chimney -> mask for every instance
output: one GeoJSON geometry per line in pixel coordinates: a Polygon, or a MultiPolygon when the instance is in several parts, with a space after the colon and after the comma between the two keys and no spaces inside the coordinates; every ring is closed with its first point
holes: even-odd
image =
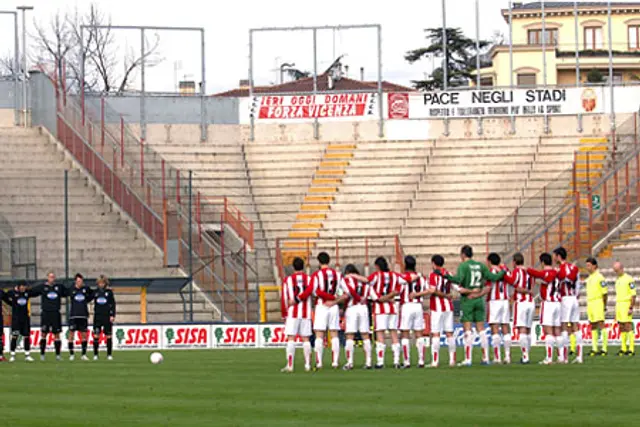
{"type": "Polygon", "coordinates": [[[249,81],[248,79],[240,79],[239,82],[239,88],[244,89],[248,88],[250,86],[249,81]]]}
{"type": "Polygon", "coordinates": [[[364,67],[360,67],[360,77],[361,81],[364,81],[364,67]]]}
{"type": "Polygon", "coordinates": [[[523,3],[521,2],[513,2],[512,7],[513,9],[517,9],[522,7],[523,3]]]}
{"type": "Polygon", "coordinates": [[[345,70],[345,77],[347,77],[348,79],[349,75],[349,66],[347,65],[344,66],[345,70]]]}

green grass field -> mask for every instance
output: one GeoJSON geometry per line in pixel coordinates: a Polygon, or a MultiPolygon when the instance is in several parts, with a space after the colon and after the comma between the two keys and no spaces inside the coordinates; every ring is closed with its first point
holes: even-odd
{"type": "MultiPolygon", "coordinates": [[[[457,368],[364,371],[359,369],[349,372],[327,370],[306,374],[300,365],[302,350],[296,352],[298,362],[295,374],[283,374],[278,371],[284,364],[284,350],[243,350],[165,351],[163,365],[153,365],[148,362],[149,352],[119,352],[114,362],[54,362],[49,354],[49,361],[26,364],[19,354],[16,363],[0,365],[3,387],[0,416],[0,426],[155,426],[227,426],[264,425],[275,426],[327,425],[371,426],[376,425],[535,426],[630,426],[638,424],[637,398],[640,358],[619,358],[613,355],[618,348],[610,348],[610,356],[587,359],[584,365],[525,366],[521,365],[457,368]]],[[[543,349],[536,348],[532,360],[542,359],[543,349]]],[[[447,361],[445,350],[441,356],[447,361]]]]}

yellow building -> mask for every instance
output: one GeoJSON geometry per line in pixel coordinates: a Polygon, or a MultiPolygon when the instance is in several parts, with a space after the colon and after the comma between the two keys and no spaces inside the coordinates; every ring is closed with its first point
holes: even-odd
{"type": "MultiPolygon", "coordinates": [[[[512,9],[513,41],[513,84],[517,86],[548,85],[576,85],[576,33],[573,1],[547,2],[545,8],[546,54],[542,47],[543,28],[541,2],[513,3],[512,9]],[[546,83],[544,76],[544,57],[546,57],[546,83]]],[[[595,69],[608,81],[609,73],[609,37],[607,1],[594,3],[578,2],[578,47],[581,82],[586,82],[588,73],[595,69]]],[[[629,3],[612,2],[612,26],[613,82],[640,81],[640,2],[629,3]]],[[[510,86],[510,76],[509,45],[493,46],[490,53],[491,65],[481,69],[481,85],[486,86],[510,86]]],[[[502,9],[502,16],[509,23],[509,9],[502,9]]]]}

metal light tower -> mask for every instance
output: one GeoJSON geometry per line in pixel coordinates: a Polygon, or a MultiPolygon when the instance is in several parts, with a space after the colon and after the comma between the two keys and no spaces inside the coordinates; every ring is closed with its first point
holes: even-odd
{"type": "Polygon", "coordinates": [[[33,6],[19,6],[16,8],[22,12],[22,45],[23,79],[22,88],[23,98],[22,100],[24,117],[23,126],[26,127],[28,126],[28,116],[27,93],[27,83],[28,79],[27,64],[27,58],[26,35],[26,11],[33,10],[33,6]]]}
{"type": "Polygon", "coordinates": [[[18,23],[18,12],[14,11],[0,11],[0,14],[6,14],[13,15],[14,19],[14,69],[13,73],[14,81],[14,123],[17,127],[20,123],[20,106],[18,98],[19,86],[20,50],[19,46],[18,23]]]}

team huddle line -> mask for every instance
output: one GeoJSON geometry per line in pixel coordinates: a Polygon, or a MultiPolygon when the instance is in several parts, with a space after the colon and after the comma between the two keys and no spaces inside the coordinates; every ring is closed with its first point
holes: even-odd
{"type": "MultiPolygon", "coordinates": [[[[404,258],[404,273],[391,272],[386,258],[380,257],[375,260],[376,271],[368,277],[361,276],[353,264],[347,265],[342,273],[330,267],[330,257],[324,251],[317,256],[321,268],[312,275],[306,275],[304,259],[293,259],[294,273],[283,280],[281,301],[287,339],[285,372],[293,372],[296,336],[302,338],[305,370],[312,370],[310,335],[315,332],[315,369],[322,369],[325,332],[331,331],[332,368],[338,368],[340,360],[339,322],[340,304],[344,306],[346,345],[344,370],[353,370],[355,335],[360,334],[365,357],[364,369],[383,369],[386,349],[386,332],[390,334],[394,369],[411,367],[410,337],[413,331],[418,358],[417,368],[425,368],[425,350],[426,344],[423,301],[428,298],[431,328],[431,367],[439,367],[441,335],[446,337],[450,366],[472,366],[472,343],[479,334],[483,365],[491,364],[489,340],[493,349],[493,363],[511,364],[512,333],[511,324],[518,330],[522,364],[530,364],[531,330],[536,307],[535,281],[539,282],[540,319],[545,335],[545,357],[540,364],[553,364],[555,353],[557,363],[569,363],[570,335],[575,338],[576,356],[572,363],[583,363],[583,338],[579,327],[580,309],[578,298],[580,291],[578,266],[567,261],[567,250],[561,247],[539,256],[542,269],[524,268],[524,256],[520,253],[514,254],[510,270],[495,252],[488,255],[486,264],[474,260],[471,246],[462,246],[460,254],[461,262],[454,276],[444,268],[445,260],[440,254],[431,257],[432,271],[427,278],[416,272],[416,260],[412,255],[404,258]],[[456,365],[456,345],[454,337],[453,306],[454,292],[459,295],[464,335],[464,360],[456,365]],[[368,302],[372,304],[372,316],[374,323],[376,365],[372,365],[372,344],[370,331],[368,302]],[[490,337],[483,329],[487,318],[491,329],[490,337]],[[312,325],[312,305],[315,298],[315,308],[312,325]]],[[[586,280],[587,312],[592,328],[592,356],[607,355],[607,335],[604,325],[608,293],[604,276],[599,272],[596,258],[588,258],[585,265],[590,274],[586,280]],[[599,332],[602,336],[602,351],[598,346],[599,332]]],[[[622,347],[618,355],[635,355],[632,328],[632,314],[636,298],[635,285],[620,263],[616,263],[616,319],[622,329],[622,347]]]]}

